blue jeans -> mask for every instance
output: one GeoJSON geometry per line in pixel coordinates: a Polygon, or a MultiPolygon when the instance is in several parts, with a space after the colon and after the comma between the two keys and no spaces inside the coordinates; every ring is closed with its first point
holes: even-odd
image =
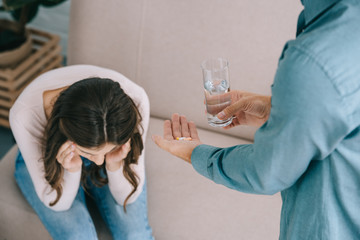
{"type": "MultiPolygon", "coordinates": [[[[32,181],[28,172],[20,151],[16,159],[15,178],[17,183],[26,199],[32,207],[54,240],[59,239],[63,240],[70,239],[76,240],[81,239],[87,240],[98,239],[94,224],[86,205],[84,189],[80,187],[77,195],[70,209],[65,211],[57,212],[50,209],[43,204],[36,194],[32,181]]],[[[94,200],[102,216],[111,232],[114,239],[122,239],[141,240],[154,239],[152,235],[152,230],[148,223],[147,212],[147,203],[146,184],[144,184],[143,191],[134,203],[127,204],[126,208],[127,212],[125,213],[122,206],[117,204],[110,192],[108,184],[100,188],[88,183],[87,191],[94,200]]]]}

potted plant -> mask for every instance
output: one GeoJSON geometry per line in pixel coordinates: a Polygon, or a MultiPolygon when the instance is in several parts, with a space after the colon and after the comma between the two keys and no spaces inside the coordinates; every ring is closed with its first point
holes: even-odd
{"type": "Polygon", "coordinates": [[[40,6],[51,7],[60,4],[66,0],[2,0],[2,6],[0,6],[0,11],[6,11],[10,12],[13,19],[13,21],[8,20],[4,19],[0,19],[0,67],[4,67],[13,65],[20,61],[28,55],[29,55],[32,49],[32,44],[31,37],[29,31],[26,27],[26,24],[30,22],[36,15],[40,6]]]}

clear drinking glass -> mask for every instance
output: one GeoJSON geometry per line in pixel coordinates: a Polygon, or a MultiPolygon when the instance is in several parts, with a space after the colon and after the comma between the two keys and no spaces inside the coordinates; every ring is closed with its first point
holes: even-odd
{"type": "Polygon", "coordinates": [[[224,94],[230,91],[229,70],[229,64],[227,60],[222,58],[214,58],[203,61],[201,65],[203,74],[203,79],[205,95],[205,101],[207,113],[208,125],[215,127],[223,127],[231,124],[233,117],[231,117],[225,120],[221,120],[217,118],[217,114],[225,108],[231,104],[231,98],[230,94],[224,94]]]}

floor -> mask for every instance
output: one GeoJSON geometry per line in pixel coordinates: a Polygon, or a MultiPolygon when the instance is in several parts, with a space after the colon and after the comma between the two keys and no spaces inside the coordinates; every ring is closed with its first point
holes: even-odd
{"type": "Polygon", "coordinates": [[[3,157],[8,151],[15,143],[15,141],[13,137],[12,133],[10,129],[4,127],[0,127],[0,159],[4,158],[3,157]]]}

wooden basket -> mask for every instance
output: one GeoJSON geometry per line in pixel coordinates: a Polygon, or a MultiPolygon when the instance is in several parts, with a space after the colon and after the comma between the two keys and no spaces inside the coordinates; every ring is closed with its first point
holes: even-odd
{"type": "Polygon", "coordinates": [[[33,47],[31,54],[20,62],[14,66],[4,68],[0,68],[0,126],[9,127],[9,111],[16,99],[25,87],[34,79],[41,74],[49,70],[62,66],[62,61],[61,48],[59,44],[59,36],[38,30],[34,29],[30,29],[33,47]]]}

